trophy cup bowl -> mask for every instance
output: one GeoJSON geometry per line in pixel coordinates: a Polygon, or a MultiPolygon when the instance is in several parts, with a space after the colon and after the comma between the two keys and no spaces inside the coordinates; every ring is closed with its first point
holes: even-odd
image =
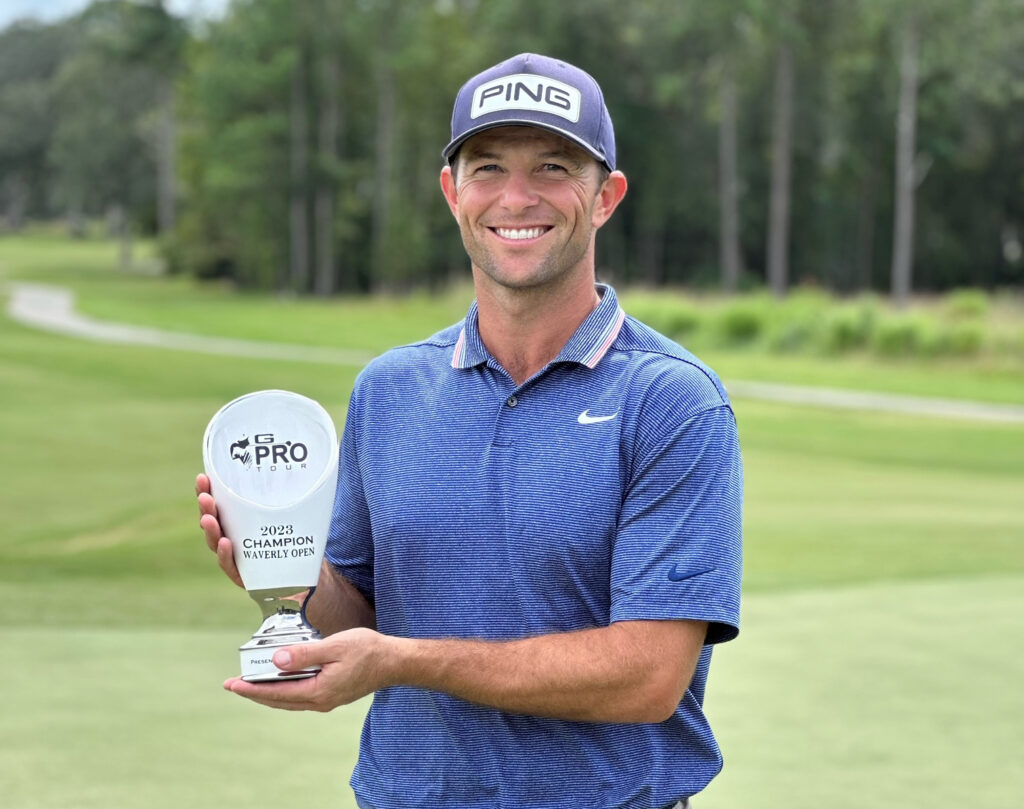
{"type": "Polygon", "coordinates": [[[335,495],[338,470],[336,429],[328,413],[316,401],[288,391],[268,390],[247,394],[226,404],[210,421],[203,440],[203,459],[223,532],[232,542],[234,559],[247,592],[261,608],[263,623],[249,641],[240,647],[242,679],[253,682],[314,677],[319,667],[284,673],[271,662],[277,648],[318,640],[322,637],[306,620],[305,607],[318,582],[335,495]]]}

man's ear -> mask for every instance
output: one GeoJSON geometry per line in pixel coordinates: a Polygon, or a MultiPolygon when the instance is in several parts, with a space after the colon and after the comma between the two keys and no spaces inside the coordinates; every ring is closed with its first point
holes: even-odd
{"type": "Polygon", "coordinates": [[[450,166],[447,165],[441,169],[440,178],[440,182],[443,194],[454,217],[458,219],[458,202],[456,185],[452,170],[450,166]]]}
{"type": "Polygon", "coordinates": [[[625,175],[620,170],[612,171],[597,193],[596,202],[592,214],[592,223],[595,228],[601,227],[611,216],[614,211],[625,196],[628,185],[625,175]]]}

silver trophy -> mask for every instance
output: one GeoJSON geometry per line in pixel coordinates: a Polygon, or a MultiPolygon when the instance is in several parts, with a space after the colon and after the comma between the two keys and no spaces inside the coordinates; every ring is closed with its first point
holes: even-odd
{"type": "Polygon", "coordinates": [[[318,581],[336,489],[337,475],[337,432],[329,415],[317,402],[293,392],[270,390],[247,394],[225,405],[210,421],[203,440],[203,458],[223,533],[231,539],[235,561],[246,589],[262,610],[263,624],[249,642],[240,647],[242,679],[252,682],[314,677],[319,667],[284,673],[271,662],[277,648],[321,639],[320,633],[305,620],[305,606],[318,581]]]}

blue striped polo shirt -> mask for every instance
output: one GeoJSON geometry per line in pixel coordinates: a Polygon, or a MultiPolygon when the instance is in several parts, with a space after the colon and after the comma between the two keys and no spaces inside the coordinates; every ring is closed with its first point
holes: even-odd
{"type": "Polygon", "coordinates": [[[636,809],[664,806],[700,790],[721,770],[721,755],[701,708],[712,646],[738,633],[741,562],[742,469],[735,420],[724,389],[715,375],[687,351],[622,312],[613,289],[599,285],[602,300],[551,363],[519,387],[487,350],[480,337],[475,303],[463,321],[419,343],[392,350],[368,364],[356,382],[341,443],[339,484],[326,558],[375,605],[379,631],[403,637],[506,640],[640,619],[695,619],[710,625],[695,677],[672,718],[657,724],[609,724],[566,721],[511,714],[424,689],[393,687],[376,692],[365,722],[352,785],[360,806],[367,808],[447,807],[461,809],[636,809]]]}

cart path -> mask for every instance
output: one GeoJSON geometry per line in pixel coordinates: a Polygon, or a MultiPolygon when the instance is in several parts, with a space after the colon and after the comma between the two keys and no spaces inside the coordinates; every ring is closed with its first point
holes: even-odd
{"type": "Polygon", "coordinates": [[[374,356],[371,352],[348,349],[275,343],[198,335],[93,319],[75,311],[73,291],[65,288],[47,285],[12,283],[7,315],[21,324],[47,331],[92,341],[172,349],[211,354],[362,367],[374,356]]]}
{"type": "MultiPolygon", "coordinates": [[[[297,345],[203,336],[98,320],[82,315],[75,310],[73,292],[65,288],[48,285],[11,283],[7,315],[23,325],[68,336],[100,342],[134,345],[190,351],[199,353],[362,367],[375,355],[369,352],[349,349],[297,345]]],[[[737,380],[731,380],[726,386],[731,396],[800,405],[929,416],[947,418],[1024,424],[1024,405],[1000,404],[951,399],[737,380]]]]}

